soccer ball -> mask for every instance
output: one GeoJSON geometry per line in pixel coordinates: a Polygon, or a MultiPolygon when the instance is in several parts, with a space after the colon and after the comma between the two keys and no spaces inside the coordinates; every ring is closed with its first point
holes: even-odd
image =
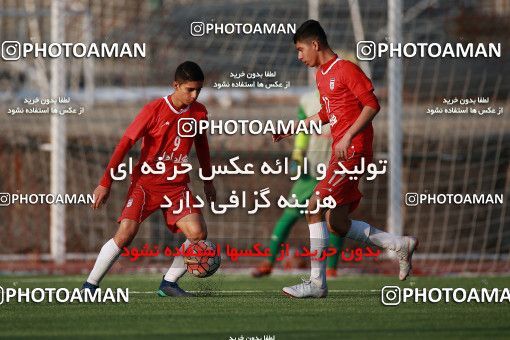
{"type": "Polygon", "coordinates": [[[186,248],[187,257],[185,254],[184,261],[187,267],[187,271],[192,275],[201,278],[207,277],[213,275],[219,267],[221,262],[221,257],[217,254],[217,250],[215,246],[212,242],[206,240],[202,240],[198,242],[190,245],[186,248]]]}

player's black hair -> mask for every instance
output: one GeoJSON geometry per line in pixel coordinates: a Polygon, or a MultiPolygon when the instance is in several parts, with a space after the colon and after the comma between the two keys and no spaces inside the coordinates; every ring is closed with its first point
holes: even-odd
{"type": "Polygon", "coordinates": [[[327,38],[326,34],[324,30],[318,21],[314,20],[307,20],[299,27],[293,37],[294,45],[299,41],[313,40],[317,40],[321,45],[328,46],[327,38]]]}
{"type": "Polygon", "coordinates": [[[204,75],[199,65],[194,62],[190,61],[185,61],[176,68],[174,80],[178,82],[178,83],[182,83],[190,81],[204,81],[204,75]]]}

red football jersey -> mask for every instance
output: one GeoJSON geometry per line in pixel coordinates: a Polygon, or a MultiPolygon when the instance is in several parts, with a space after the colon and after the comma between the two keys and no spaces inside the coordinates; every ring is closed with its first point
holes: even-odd
{"type": "MultiPolygon", "coordinates": [[[[362,102],[364,98],[373,97],[373,87],[371,81],[358,66],[349,61],[343,60],[336,56],[319,67],[316,73],[316,80],[321,99],[321,103],[322,107],[319,113],[321,120],[325,123],[329,122],[333,139],[333,147],[343,137],[359,116],[363,108],[362,102]]],[[[351,144],[354,148],[355,152],[359,152],[368,155],[372,155],[373,128],[371,123],[367,123],[369,124],[353,138],[351,144]]]]}
{"type": "MultiPolygon", "coordinates": [[[[183,169],[182,164],[188,163],[188,155],[195,139],[201,136],[191,137],[178,136],[178,121],[183,118],[188,119],[194,119],[198,125],[198,121],[207,119],[207,111],[204,105],[196,102],[178,111],[173,105],[170,96],[166,96],[152,101],[143,107],[141,111],[127,129],[124,135],[130,139],[135,141],[143,137],[140,158],[133,171],[133,181],[139,180],[148,185],[156,185],[188,183],[190,179],[188,174],[179,174],[173,181],[168,181],[166,177],[174,175],[174,164],[179,169],[183,169]],[[156,164],[159,160],[165,162],[165,172],[162,174],[141,174],[141,166],[145,161],[152,169],[157,170],[156,164]]],[[[195,128],[190,131],[186,131],[189,136],[195,133],[195,128]]]]}

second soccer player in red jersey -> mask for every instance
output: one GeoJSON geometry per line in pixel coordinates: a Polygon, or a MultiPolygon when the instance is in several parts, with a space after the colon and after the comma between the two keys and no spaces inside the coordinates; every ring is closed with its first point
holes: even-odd
{"type": "MultiPolygon", "coordinates": [[[[317,67],[316,80],[321,99],[322,108],[316,115],[306,119],[307,125],[311,120],[330,124],[333,139],[332,154],[325,177],[314,189],[318,194],[311,197],[308,208],[307,221],[309,226],[311,252],[320,254],[311,260],[311,277],[300,284],[284,288],[283,292],[289,296],[301,298],[327,296],[326,271],[326,262],[318,260],[328,245],[328,226],[338,235],[397,252],[400,268],[399,278],[404,281],[410,272],[412,256],[418,242],[416,238],[391,234],[378,229],[365,222],[350,219],[349,214],[359,205],[362,195],[358,189],[359,177],[334,172],[337,170],[359,170],[363,159],[367,164],[372,161],[372,152],[373,130],[371,122],[380,108],[371,82],[359,67],[335,54],[329,46],[326,35],[318,21],[308,20],[299,27],[294,36],[294,42],[298,55],[298,59],[310,67],[317,67]],[[321,208],[317,211],[317,201],[330,195],[336,202],[336,207],[332,209],[321,208]]],[[[272,139],[276,142],[290,135],[274,135],[272,139]]]]}
{"type": "MultiPolygon", "coordinates": [[[[83,288],[93,290],[97,289],[101,280],[120,255],[122,248],[128,246],[137,234],[140,224],[150,215],[157,210],[162,210],[168,228],[173,232],[182,231],[186,237],[185,248],[192,242],[206,239],[207,233],[206,225],[199,209],[192,207],[195,203],[187,185],[190,180],[188,174],[176,174],[175,170],[181,170],[188,162],[188,155],[194,143],[202,173],[207,176],[211,175],[211,166],[207,135],[186,130],[186,136],[179,134],[181,122],[192,120],[207,120],[207,109],[196,101],[203,85],[205,75],[195,62],[187,61],[177,67],[173,84],[174,92],[147,104],[128,127],[116,148],[98,187],[94,190],[95,200],[92,208],[97,209],[107,201],[112,181],[112,168],[114,173],[129,150],[138,140],[142,139],[141,155],[139,161],[134,168],[129,189],[123,211],[118,219],[119,227],[115,235],[102,247],[94,266],[83,288]],[[172,203],[170,208],[160,209],[163,203],[167,204],[167,198],[172,203]],[[143,171],[143,167],[150,168],[158,171],[143,171]],[[182,208],[185,200],[188,204],[182,208]]],[[[161,296],[187,296],[192,295],[178,287],[177,281],[186,271],[183,256],[174,257],[172,265],[162,280],[158,293],[161,296]]],[[[214,201],[216,194],[212,181],[204,181],[204,191],[207,201],[214,201]]]]}

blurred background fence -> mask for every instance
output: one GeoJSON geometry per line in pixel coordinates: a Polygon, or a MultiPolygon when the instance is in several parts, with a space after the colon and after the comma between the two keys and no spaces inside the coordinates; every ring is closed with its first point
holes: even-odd
{"type": "MultiPolygon", "coordinates": [[[[270,120],[295,118],[300,95],[311,90],[308,71],[297,59],[290,35],[205,35],[197,38],[190,34],[190,23],[197,22],[301,23],[309,18],[313,1],[185,1],[137,1],[67,0],[60,20],[67,42],[147,43],[147,58],[98,59],[72,58],[65,60],[65,89],[72,100],[85,108],[83,115],[58,117],[66,121],[66,191],[70,193],[91,193],[97,184],[116,144],[131,121],[146,102],[169,93],[175,67],[186,59],[196,61],[206,73],[206,84],[199,100],[206,105],[211,119],[251,119],[270,120]],[[251,90],[214,89],[213,83],[227,81],[231,72],[261,72],[276,71],[278,81],[291,83],[287,90],[251,90]]],[[[497,272],[510,270],[510,218],[508,200],[510,192],[509,50],[510,2],[505,0],[465,1],[403,1],[403,42],[502,43],[502,58],[403,58],[403,114],[401,123],[403,136],[402,193],[488,193],[505,195],[503,204],[402,206],[403,233],[419,236],[421,243],[419,257],[424,272],[497,272]],[[475,115],[429,115],[426,108],[442,107],[444,98],[466,98],[490,97],[490,106],[503,109],[503,114],[475,115]]],[[[0,191],[11,193],[50,193],[50,117],[43,115],[9,115],[8,108],[22,105],[25,98],[49,95],[50,61],[45,58],[28,58],[0,63],[0,191]]],[[[50,259],[50,207],[46,205],[13,205],[0,208],[0,261],[50,259]]],[[[358,4],[365,40],[388,41],[388,7],[385,1],[318,0],[315,4],[319,20],[327,32],[330,44],[344,56],[354,56],[356,44],[351,5],[358,4]]],[[[91,259],[116,229],[115,221],[123,208],[128,181],[114,184],[108,205],[98,212],[82,205],[66,207],[65,220],[65,246],[69,259],[91,259]]],[[[2,41],[38,42],[51,41],[51,1],[0,0],[0,37],[2,41]]],[[[224,215],[214,215],[204,208],[210,239],[247,246],[259,241],[267,242],[280,210],[274,206],[253,216],[240,208],[224,215]]],[[[243,162],[259,163],[291,155],[292,141],[273,145],[270,136],[211,136],[210,147],[214,164],[222,164],[238,154],[243,162]]],[[[377,58],[367,64],[382,108],[375,121],[375,159],[388,159],[388,99],[387,58],[377,58]]],[[[372,182],[361,181],[364,198],[355,216],[387,229],[388,193],[388,176],[380,176],[372,182]]],[[[286,177],[232,177],[214,180],[220,200],[226,200],[232,190],[259,190],[269,186],[272,199],[288,192],[292,184],[286,177]]],[[[167,232],[161,214],[155,213],[141,228],[139,243],[177,244],[176,237],[167,232]]],[[[303,219],[290,235],[296,244],[306,243],[308,232],[303,219]]],[[[195,194],[200,194],[203,188],[194,173],[192,187],[195,194]]],[[[129,155],[138,156],[139,145],[129,155]]]]}

